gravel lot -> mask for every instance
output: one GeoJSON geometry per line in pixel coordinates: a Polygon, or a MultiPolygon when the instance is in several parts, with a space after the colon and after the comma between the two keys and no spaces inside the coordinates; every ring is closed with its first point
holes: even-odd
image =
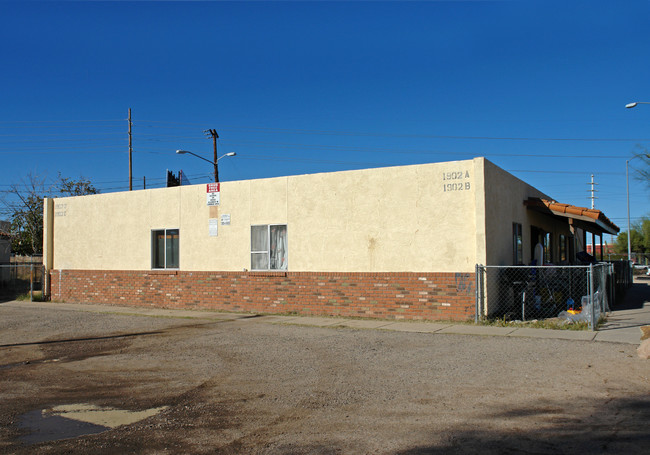
{"type": "Polygon", "coordinates": [[[634,345],[577,341],[429,334],[271,324],[266,316],[229,321],[150,317],[27,308],[0,304],[0,453],[89,453],[356,453],[391,454],[445,453],[647,453],[650,446],[650,362],[637,358],[634,345]],[[36,430],[25,426],[29,418],[55,406],[80,403],[137,411],[166,406],[164,410],[141,421],[95,434],[41,442],[30,440],[36,430]]]}

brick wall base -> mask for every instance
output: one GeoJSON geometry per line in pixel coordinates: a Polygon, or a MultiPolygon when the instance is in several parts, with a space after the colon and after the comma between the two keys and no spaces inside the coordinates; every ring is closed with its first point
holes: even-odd
{"type": "Polygon", "coordinates": [[[74,270],[52,270],[51,275],[51,300],[72,303],[94,303],[191,309],[209,309],[242,312],[267,313],[295,313],[309,315],[327,315],[400,319],[450,320],[466,320],[474,317],[475,301],[475,275],[468,273],[360,273],[310,272],[220,272],[152,271],[74,270]]]}

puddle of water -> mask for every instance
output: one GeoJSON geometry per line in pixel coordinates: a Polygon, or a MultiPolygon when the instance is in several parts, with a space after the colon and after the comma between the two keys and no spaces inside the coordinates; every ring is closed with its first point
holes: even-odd
{"type": "Polygon", "coordinates": [[[111,429],[108,427],[70,419],[54,415],[49,416],[45,414],[40,410],[36,410],[27,413],[21,416],[18,426],[22,429],[26,429],[29,433],[19,438],[23,443],[32,444],[49,441],[79,437],[80,436],[99,433],[111,429]]]}
{"type": "Polygon", "coordinates": [[[123,425],[128,425],[157,414],[168,407],[153,408],[141,411],[132,411],[98,406],[87,404],[73,404],[56,406],[46,411],[49,415],[59,416],[98,425],[114,428],[123,425]]]}
{"type": "Polygon", "coordinates": [[[21,416],[18,427],[28,431],[27,435],[21,437],[21,441],[28,444],[65,439],[103,432],[124,425],[128,425],[157,414],[168,407],[153,408],[142,411],[132,411],[92,405],[82,404],[61,405],[48,409],[31,411],[21,416]]]}

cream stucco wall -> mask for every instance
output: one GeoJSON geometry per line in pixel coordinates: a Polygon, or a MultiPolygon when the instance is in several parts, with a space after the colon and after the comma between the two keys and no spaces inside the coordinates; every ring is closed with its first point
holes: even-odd
{"type": "Polygon", "coordinates": [[[52,223],[52,268],[59,269],[151,270],[151,230],[180,228],[180,269],[185,270],[212,270],[235,271],[250,268],[250,226],[257,224],[288,224],[288,263],[290,271],[399,271],[472,272],[479,256],[485,257],[486,224],[476,216],[485,214],[484,197],[484,158],[472,160],[221,183],[220,207],[208,207],[206,203],[206,184],[55,199],[52,223]],[[230,225],[218,225],[218,236],[209,236],[209,219],[216,219],[225,214],[230,215],[230,225]]]}
{"type": "Polygon", "coordinates": [[[513,222],[522,224],[523,244],[523,262],[528,265],[531,261],[531,243],[536,241],[531,238],[531,225],[553,234],[553,241],[554,257],[557,257],[557,239],[560,234],[570,235],[568,222],[535,211],[527,208],[524,203],[528,198],[533,197],[553,199],[486,160],[485,165],[485,189],[486,209],[485,220],[487,237],[486,246],[487,252],[485,260],[482,264],[489,265],[513,265],[513,222]]]}
{"type": "Polygon", "coordinates": [[[288,180],[289,216],[290,268],[301,270],[399,271],[468,271],[474,269],[476,245],[475,169],[482,160],[441,163],[293,177],[288,180]]]}

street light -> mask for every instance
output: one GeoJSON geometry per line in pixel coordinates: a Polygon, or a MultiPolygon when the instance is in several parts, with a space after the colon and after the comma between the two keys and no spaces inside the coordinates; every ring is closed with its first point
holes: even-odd
{"type": "Polygon", "coordinates": [[[644,153],[635,155],[626,161],[626,185],[627,207],[627,214],[628,234],[627,238],[628,246],[628,261],[632,260],[631,259],[631,239],[630,216],[630,209],[629,186],[629,162],[634,159],[641,157],[650,158],[650,155],[644,153]]]}
{"type": "MultiPolygon", "coordinates": [[[[626,182],[627,204],[627,214],[628,234],[627,238],[628,244],[628,261],[632,260],[631,259],[631,239],[630,216],[629,186],[629,162],[634,159],[640,157],[645,157],[650,159],[650,154],[643,153],[635,155],[626,161],[626,182]]],[[[632,102],[625,105],[626,108],[633,108],[640,104],[650,104],[650,102],[632,102]]]]}
{"type": "Polygon", "coordinates": [[[236,156],[236,152],[230,152],[223,155],[217,158],[214,162],[207,159],[190,151],[182,150],[176,150],[176,154],[189,154],[194,156],[207,162],[208,162],[214,166],[214,170],[215,182],[217,183],[219,182],[218,171],[218,161],[223,158],[226,157],[236,156]]]}
{"type": "Polygon", "coordinates": [[[636,107],[639,104],[650,104],[650,102],[632,102],[625,105],[626,108],[632,108],[636,107]]]}

